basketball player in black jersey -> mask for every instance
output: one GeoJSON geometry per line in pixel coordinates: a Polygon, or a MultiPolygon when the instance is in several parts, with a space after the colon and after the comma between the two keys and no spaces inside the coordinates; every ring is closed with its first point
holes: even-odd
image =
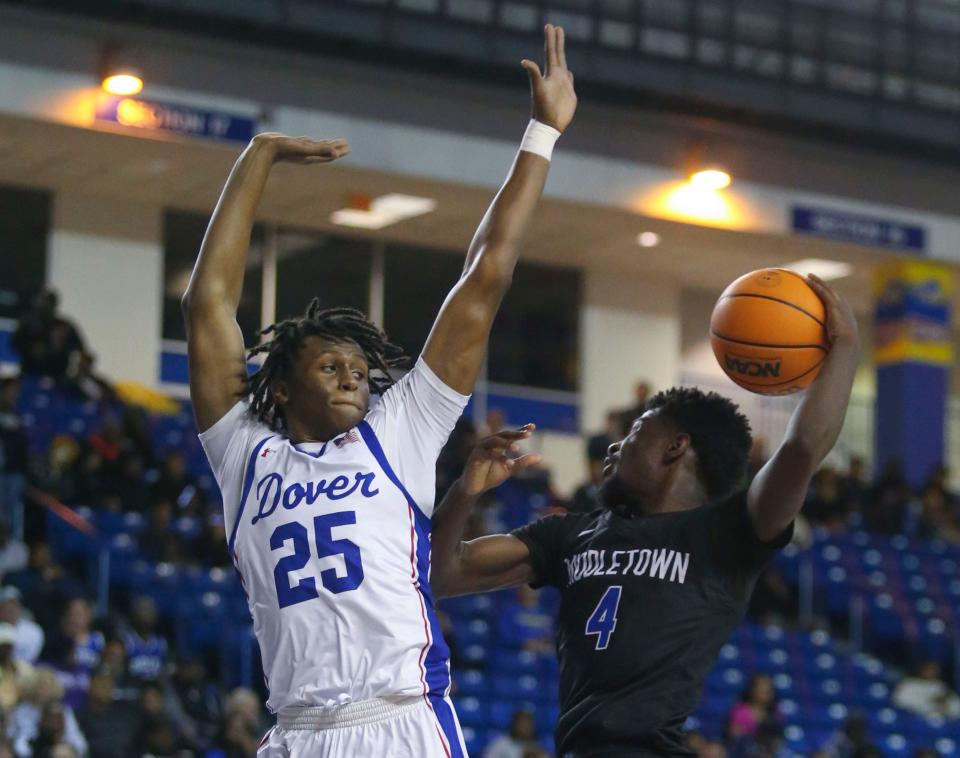
{"type": "Polygon", "coordinates": [[[561,714],[555,730],[559,754],[565,758],[694,755],[684,747],[683,724],[698,703],[705,678],[723,644],[743,617],[757,576],[776,551],[788,543],[811,477],[835,443],[842,426],[858,361],[858,331],[851,307],[829,287],[812,275],[808,280],[825,304],[831,349],[817,380],[810,386],[793,415],[782,444],[745,492],[735,492],[744,478],[751,437],[747,420],[730,400],[688,388],[673,388],[654,397],[622,441],[610,446],[602,487],[604,508],[593,513],[550,516],[511,533],[462,542],[462,528],[478,495],[536,461],[533,457],[510,458],[517,442],[530,434],[530,427],[488,438],[480,446],[434,518],[432,586],[439,597],[493,590],[528,583],[557,586],[561,593],[558,639],[561,714]]]}

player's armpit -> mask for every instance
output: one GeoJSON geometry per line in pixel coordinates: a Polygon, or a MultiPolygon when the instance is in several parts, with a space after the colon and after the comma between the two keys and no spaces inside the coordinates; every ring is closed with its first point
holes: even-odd
{"type": "Polygon", "coordinates": [[[460,544],[454,560],[440,571],[431,571],[431,585],[437,597],[449,597],[497,590],[517,586],[535,581],[536,577],[530,558],[530,551],[524,542],[512,535],[490,535],[460,544]]]}

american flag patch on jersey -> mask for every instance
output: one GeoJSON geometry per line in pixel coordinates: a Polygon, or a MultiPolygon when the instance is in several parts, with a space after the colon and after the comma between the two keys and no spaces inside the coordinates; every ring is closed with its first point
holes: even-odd
{"type": "Polygon", "coordinates": [[[355,430],[351,430],[341,438],[335,440],[335,445],[340,448],[348,444],[358,442],[360,441],[360,437],[355,430]]]}

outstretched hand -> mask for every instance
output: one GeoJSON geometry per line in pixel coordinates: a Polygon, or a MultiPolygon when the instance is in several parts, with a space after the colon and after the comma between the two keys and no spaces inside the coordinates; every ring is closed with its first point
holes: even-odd
{"type": "Polygon", "coordinates": [[[270,132],[265,132],[254,136],[254,144],[259,144],[270,150],[274,162],[288,162],[306,164],[331,162],[343,157],[350,153],[350,147],[345,139],[315,140],[308,137],[291,137],[280,133],[270,132]]]}
{"type": "Polygon", "coordinates": [[[820,278],[812,274],[808,274],[807,282],[820,298],[826,308],[826,327],[831,346],[839,341],[849,341],[855,343],[859,342],[859,330],[853,310],[849,303],[820,278]]]}
{"type": "Polygon", "coordinates": [[[544,56],[544,72],[533,60],[525,59],[520,63],[528,74],[531,86],[533,118],[562,132],[563,132],[572,120],[577,106],[577,98],[574,88],[574,75],[567,67],[565,52],[564,29],[547,23],[544,30],[545,43],[544,56]]]}
{"type": "Polygon", "coordinates": [[[528,454],[515,458],[508,457],[518,450],[517,442],[529,438],[535,428],[532,423],[518,429],[501,431],[482,440],[470,455],[460,479],[460,484],[466,495],[476,496],[496,487],[518,472],[539,464],[542,459],[540,455],[528,454]]]}

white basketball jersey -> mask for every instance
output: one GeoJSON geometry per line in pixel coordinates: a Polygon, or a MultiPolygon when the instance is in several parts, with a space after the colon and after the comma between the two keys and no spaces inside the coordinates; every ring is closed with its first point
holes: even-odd
{"type": "Polygon", "coordinates": [[[288,705],[333,705],[379,697],[430,696],[430,700],[446,697],[450,684],[448,650],[438,626],[428,582],[430,559],[430,523],[434,502],[436,457],[469,399],[443,384],[422,360],[386,394],[358,427],[327,443],[296,444],[255,419],[241,402],[200,437],[222,491],[229,545],[247,594],[270,693],[267,705],[273,713],[288,705]]]}

